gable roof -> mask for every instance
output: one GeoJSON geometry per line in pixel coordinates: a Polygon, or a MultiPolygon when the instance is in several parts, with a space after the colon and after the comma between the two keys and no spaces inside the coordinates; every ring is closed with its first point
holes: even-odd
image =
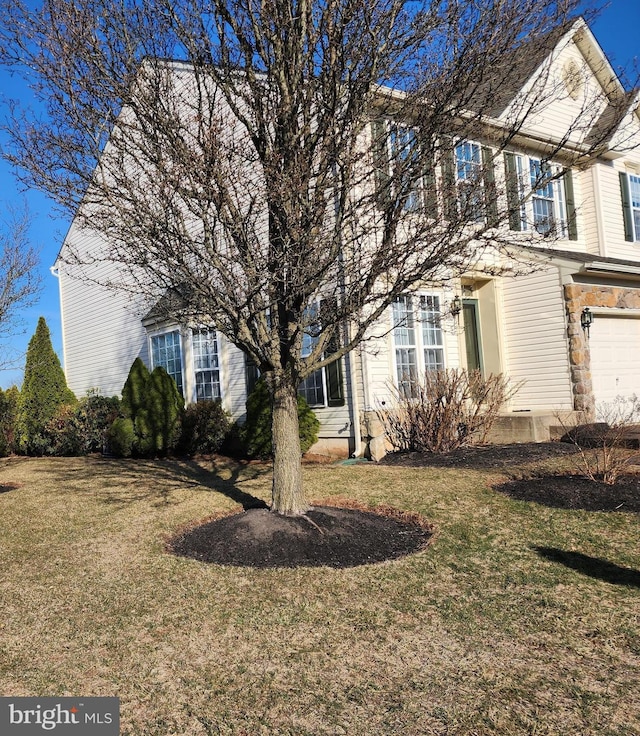
{"type": "Polygon", "coordinates": [[[497,119],[503,114],[535,72],[551,54],[564,36],[577,31],[585,21],[573,18],[568,22],[554,28],[547,33],[525,41],[509,54],[504,54],[499,63],[492,67],[490,77],[479,84],[470,100],[471,106],[475,112],[481,112],[497,119]]]}

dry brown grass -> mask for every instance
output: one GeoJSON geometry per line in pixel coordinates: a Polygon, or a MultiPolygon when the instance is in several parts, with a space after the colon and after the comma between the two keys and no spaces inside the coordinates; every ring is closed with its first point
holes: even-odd
{"type": "Polygon", "coordinates": [[[465,734],[631,735],[640,733],[640,567],[638,515],[572,512],[513,501],[487,489],[497,471],[369,466],[307,466],[304,474],[310,498],[337,496],[367,505],[390,504],[401,510],[419,512],[438,527],[437,539],[425,552],[394,562],[349,569],[254,570],[211,566],[165,553],[164,538],[189,521],[238,507],[252,496],[268,499],[270,476],[266,466],[163,461],[151,462],[87,459],[4,460],[0,472],[0,516],[0,692],[5,695],[115,695],[121,698],[122,733],[127,736],[273,735],[465,734]],[[579,553],[584,567],[577,570],[538,553],[540,548],[579,553]],[[604,562],[629,570],[625,585],[611,582],[604,562]]]}

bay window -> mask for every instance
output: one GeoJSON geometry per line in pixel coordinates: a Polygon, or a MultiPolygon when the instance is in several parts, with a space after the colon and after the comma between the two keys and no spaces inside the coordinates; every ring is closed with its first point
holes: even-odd
{"type": "Polygon", "coordinates": [[[180,332],[177,330],[151,336],[151,356],[153,368],[160,366],[173,378],[181,394],[184,395],[183,386],[183,371],[182,360],[181,339],[180,332]]]}
{"type": "Polygon", "coordinates": [[[194,329],[192,333],[192,340],[196,399],[197,403],[201,401],[221,399],[221,393],[218,346],[216,329],[209,327],[194,329]]]}

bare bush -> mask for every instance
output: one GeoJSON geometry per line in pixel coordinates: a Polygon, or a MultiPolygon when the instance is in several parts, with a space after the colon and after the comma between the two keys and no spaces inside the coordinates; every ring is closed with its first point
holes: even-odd
{"type": "Polygon", "coordinates": [[[556,417],[565,431],[564,440],[572,442],[578,450],[576,457],[579,473],[591,481],[614,485],[620,475],[629,466],[630,442],[629,431],[632,425],[640,423],[640,398],[635,394],[627,397],[619,396],[612,402],[602,402],[597,405],[597,416],[601,421],[595,423],[580,425],[568,428],[558,413],[556,417]]]}
{"type": "Polygon", "coordinates": [[[421,383],[412,382],[409,390],[392,386],[395,407],[391,408],[379,408],[378,415],[385,429],[386,437],[395,450],[442,453],[449,452],[461,446],[485,443],[488,434],[499,414],[501,407],[514,396],[520,385],[511,386],[508,379],[502,374],[483,377],[480,371],[467,371],[463,369],[451,369],[440,371],[427,371],[421,383]]]}

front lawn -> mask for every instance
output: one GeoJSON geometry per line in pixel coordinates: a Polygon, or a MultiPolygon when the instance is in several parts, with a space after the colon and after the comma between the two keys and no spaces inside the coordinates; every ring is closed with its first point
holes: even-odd
{"type": "Polygon", "coordinates": [[[571,511],[514,500],[489,488],[505,479],[496,468],[362,466],[305,466],[305,482],[311,499],[350,498],[367,505],[390,504],[402,510],[417,511],[438,528],[427,550],[395,561],[354,568],[254,569],[211,565],[166,553],[165,540],[187,523],[270,496],[270,474],[267,465],[170,461],[121,461],[96,458],[4,459],[0,468],[0,695],[119,695],[123,736],[267,735],[314,736],[544,734],[619,736],[640,734],[640,528],[638,514],[571,511]]]}

